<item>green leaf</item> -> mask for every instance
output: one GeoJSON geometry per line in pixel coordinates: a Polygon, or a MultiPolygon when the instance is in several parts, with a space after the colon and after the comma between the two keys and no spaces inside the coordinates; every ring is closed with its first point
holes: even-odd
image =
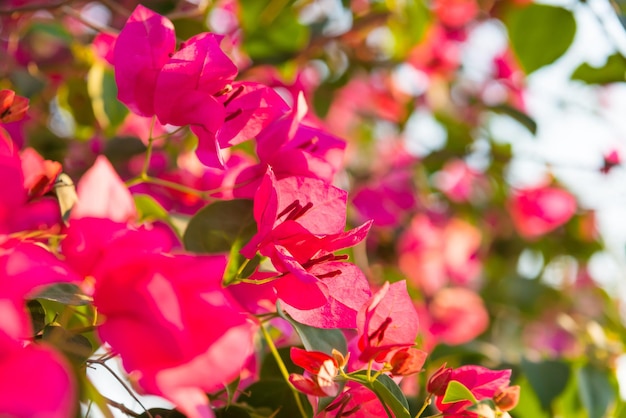
{"type": "Polygon", "coordinates": [[[612,375],[608,369],[601,369],[590,364],[587,364],[579,369],[577,374],[579,395],[583,404],[589,415],[589,418],[600,418],[604,417],[609,405],[615,401],[616,395],[611,380],[612,375]]]}
{"type": "Polygon", "coordinates": [[[576,22],[572,12],[563,8],[544,4],[533,3],[523,8],[511,8],[505,19],[506,24],[512,49],[517,57],[523,70],[529,74],[542,67],[552,63],[565,53],[573,41],[576,31],[576,22]]]}
{"type": "Polygon", "coordinates": [[[228,253],[237,241],[247,242],[256,232],[256,224],[253,214],[253,200],[239,199],[228,201],[219,201],[209,204],[199,211],[190,220],[183,237],[184,246],[187,250],[198,253],[228,253]]]}
{"type": "Polygon", "coordinates": [[[466,386],[459,382],[454,380],[451,380],[448,385],[442,401],[442,403],[447,404],[462,401],[469,401],[473,404],[478,403],[475,397],[472,393],[466,386]]]}
{"type": "Polygon", "coordinates": [[[525,113],[511,106],[504,104],[493,106],[488,109],[496,113],[506,115],[512,118],[522,125],[530,132],[534,135],[536,135],[537,129],[537,124],[534,119],[533,119],[525,113]]]}
{"type": "Polygon", "coordinates": [[[243,47],[252,60],[259,62],[281,62],[290,58],[307,44],[309,36],[309,30],[299,22],[296,10],[292,6],[293,0],[240,0],[240,21],[244,36],[243,47]]]}
{"type": "Polygon", "coordinates": [[[224,280],[227,285],[239,276],[239,269],[249,262],[238,251],[253,237],[257,230],[253,214],[253,200],[240,199],[228,201],[219,201],[208,205],[199,211],[191,218],[183,236],[183,242],[186,249],[193,252],[202,253],[229,253],[229,261],[224,276],[224,280]]]}
{"type": "Polygon", "coordinates": [[[339,351],[345,355],[347,352],[347,346],[345,337],[339,329],[323,329],[310,326],[297,322],[282,310],[279,303],[277,303],[277,311],[280,316],[288,321],[292,325],[299,336],[304,346],[307,351],[319,351],[331,355],[333,348],[339,351]]]}
{"type": "Polygon", "coordinates": [[[43,330],[46,324],[46,313],[45,309],[39,301],[35,300],[29,300],[27,303],[27,308],[29,312],[31,318],[31,322],[33,329],[34,335],[36,335],[43,330]]]}
{"type": "Polygon", "coordinates": [[[561,394],[566,387],[571,374],[571,368],[567,363],[556,360],[546,360],[539,362],[533,362],[523,359],[521,364],[522,370],[524,373],[539,399],[542,409],[549,412],[553,400],[560,394],[561,394]]]}
{"type": "Polygon", "coordinates": [[[69,283],[58,283],[49,286],[34,295],[34,298],[48,300],[58,302],[67,305],[78,306],[87,305],[92,302],[92,298],[84,294],[77,285],[69,283]]]}
{"type": "Polygon", "coordinates": [[[185,418],[186,416],[176,410],[172,410],[161,408],[151,408],[145,412],[139,415],[138,418],[147,418],[151,417],[153,418],[157,417],[166,418],[185,418]]]}
{"type": "Polygon", "coordinates": [[[215,414],[216,418],[253,418],[254,416],[249,412],[245,409],[241,407],[232,405],[227,407],[215,410],[215,414]]]}
{"type": "Polygon", "coordinates": [[[393,413],[396,418],[411,418],[408,403],[404,394],[395,382],[388,376],[384,374],[379,375],[373,383],[367,380],[367,371],[363,370],[357,372],[349,374],[351,380],[355,381],[361,384],[371,390],[376,394],[380,401],[384,403],[393,413]]]}
{"type": "Polygon", "coordinates": [[[618,53],[615,53],[607,58],[606,63],[600,67],[594,67],[587,63],[581,64],[574,72],[571,77],[572,80],[579,80],[589,84],[606,84],[626,81],[626,57],[618,53]]]}
{"type": "Polygon", "coordinates": [[[81,365],[89,358],[94,351],[90,341],[85,336],[78,334],[74,334],[57,325],[47,325],[43,331],[43,339],[53,345],[63,353],[74,365],[81,365]]]}
{"type": "Polygon", "coordinates": [[[152,197],[148,195],[144,194],[134,194],[133,197],[138,213],[139,218],[141,221],[150,220],[156,220],[154,219],[169,221],[168,212],[152,197]]]}
{"type": "Polygon", "coordinates": [[[514,410],[515,418],[550,418],[549,414],[542,409],[540,401],[538,397],[535,393],[527,379],[522,378],[514,382],[520,386],[520,398],[518,404],[514,410]]]}

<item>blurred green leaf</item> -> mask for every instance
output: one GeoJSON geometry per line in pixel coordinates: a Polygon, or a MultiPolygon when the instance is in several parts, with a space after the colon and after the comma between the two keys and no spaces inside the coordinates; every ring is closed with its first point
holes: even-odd
{"type": "Polygon", "coordinates": [[[168,221],[169,218],[168,213],[154,198],[148,195],[144,194],[134,194],[133,197],[140,221],[151,220],[161,220],[168,221]]]}
{"type": "Polygon", "coordinates": [[[616,395],[612,382],[612,372],[608,369],[602,369],[596,366],[590,364],[586,364],[577,371],[579,395],[584,406],[588,413],[589,418],[603,418],[611,404],[615,401],[616,395]]]}
{"type": "Polygon", "coordinates": [[[252,60],[259,62],[270,62],[277,63],[287,60],[307,45],[310,31],[298,21],[296,10],[292,6],[294,2],[290,0],[241,0],[239,4],[241,26],[244,33],[243,47],[252,60]]]}
{"type": "Polygon", "coordinates": [[[34,336],[38,333],[43,330],[46,324],[46,314],[45,309],[39,301],[35,300],[28,300],[27,303],[27,308],[31,318],[31,322],[33,329],[34,336]]]}
{"type": "Polygon", "coordinates": [[[521,367],[524,374],[528,380],[539,400],[543,410],[549,411],[553,400],[563,392],[567,385],[571,375],[571,369],[569,365],[563,361],[553,360],[546,360],[538,362],[532,362],[524,358],[521,363],[521,367]]]}
{"type": "Polygon", "coordinates": [[[552,63],[565,53],[573,41],[576,31],[576,22],[572,12],[564,8],[543,4],[532,3],[522,8],[511,8],[504,21],[507,27],[512,48],[519,61],[522,68],[528,75],[542,67],[552,63]]]}
{"type": "Polygon", "coordinates": [[[542,409],[540,401],[532,387],[526,378],[521,378],[514,383],[520,386],[520,398],[518,404],[512,412],[514,417],[519,418],[550,418],[549,413],[542,409]]]}
{"type": "Polygon", "coordinates": [[[578,66],[570,78],[574,80],[579,80],[589,84],[606,84],[626,81],[626,58],[618,52],[608,57],[604,65],[600,67],[594,67],[587,63],[584,63],[578,66]]]}

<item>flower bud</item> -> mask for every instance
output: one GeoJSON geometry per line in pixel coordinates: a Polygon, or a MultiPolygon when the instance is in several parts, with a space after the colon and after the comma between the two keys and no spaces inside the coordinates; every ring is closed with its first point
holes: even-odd
{"type": "Polygon", "coordinates": [[[494,402],[499,409],[503,411],[509,411],[513,409],[517,404],[519,400],[520,394],[520,386],[516,385],[503,389],[493,397],[494,402]]]}
{"type": "Polygon", "coordinates": [[[397,350],[391,358],[390,363],[392,367],[391,374],[394,376],[406,376],[420,372],[424,363],[427,354],[423,351],[415,348],[410,347],[397,350]]]}
{"type": "Polygon", "coordinates": [[[452,368],[447,368],[445,362],[430,378],[427,383],[427,392],[439,396],[443,396],[449,382],[451,378],[452,368]]]}

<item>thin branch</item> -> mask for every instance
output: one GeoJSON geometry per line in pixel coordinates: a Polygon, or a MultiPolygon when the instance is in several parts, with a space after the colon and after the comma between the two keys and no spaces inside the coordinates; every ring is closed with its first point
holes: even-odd
{"type": "Polygon", "coordinates": [[[124,405],[109,398],[105,396],[102,396],[107,403],[108,404],[116,408],[127,415],[134,417],[139,417],[142,415],[128,408],[124,405]]]}
{"type": "Polygon", "coordinates": [[[70,6],[65,5],[61,7],[60,11],[68,16],[72,17],[84,25],[98,32],[119,33],[116,29],[105,26],[100,25],[93,22],[89,20],[84,18],[81,13],[70,7],[70,6]]]}

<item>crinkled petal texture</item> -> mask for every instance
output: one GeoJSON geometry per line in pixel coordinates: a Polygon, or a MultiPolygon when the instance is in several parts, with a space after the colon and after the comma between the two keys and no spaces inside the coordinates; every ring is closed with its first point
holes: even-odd
{"type": "Polygon", "coordinates": [[[106,157],[100,155],[94,164],[82,177],[77,187],[78,203],[72,208],[71,218],[75,219],[84,217],[107,218],[117,222],[127,222],[133,220],[137,217],[137,213],[134,201],[130,192],[106,157]]]}
{"type": "Polygon", "coordinates": [[[361,352],[358,360],[365,362],[374,359],[380,361],[394,349],[414,345],[418,330],[418,316],[412,301],[408,294],[405,280],[391,284],[387,283],[366,303],[362,306],[357,315],[357,328],[360,336],[358,345],[361,352]]]}
{"type": "Polygon", "coordinates": [[[74,416],[77,404],[77,398],[76,383],[65,360],[57,352],[46,346],[32,344],[24,347],[9,338],[0,331],[0,376],[4,376],[0,381],[0,416],[15,418],[65,418],[74,416]]]}
{"type": "Polygon", "coordinates": [[[175,50],[176,42],[173,24],[166,18],[141,5],[138,5],[118,36],[114,49],[115,77],[118,89],[118,99],[138,115],[149,117],[155,115],[154,104],[155,88],[158,75],[162,68],[170,58],[170,54],[175,50]]]}
{"type": "Polygon", "coordinates": [[[226,263],[225,256],[175,256],[160,254],[130,255],[125,261],[97,276],[94,303],[107,320],[99,329],[100,337],[121,355],[124,367],[133,377],[144,392],[163,396],[176,403],[179,408],[191,418],[212,416],[204,393],[213,391],[228,383],[239,374],[252,350],[252,338],[256,328],[242,313],[241,309],[221,286],[221,279],[226,263]]]}

